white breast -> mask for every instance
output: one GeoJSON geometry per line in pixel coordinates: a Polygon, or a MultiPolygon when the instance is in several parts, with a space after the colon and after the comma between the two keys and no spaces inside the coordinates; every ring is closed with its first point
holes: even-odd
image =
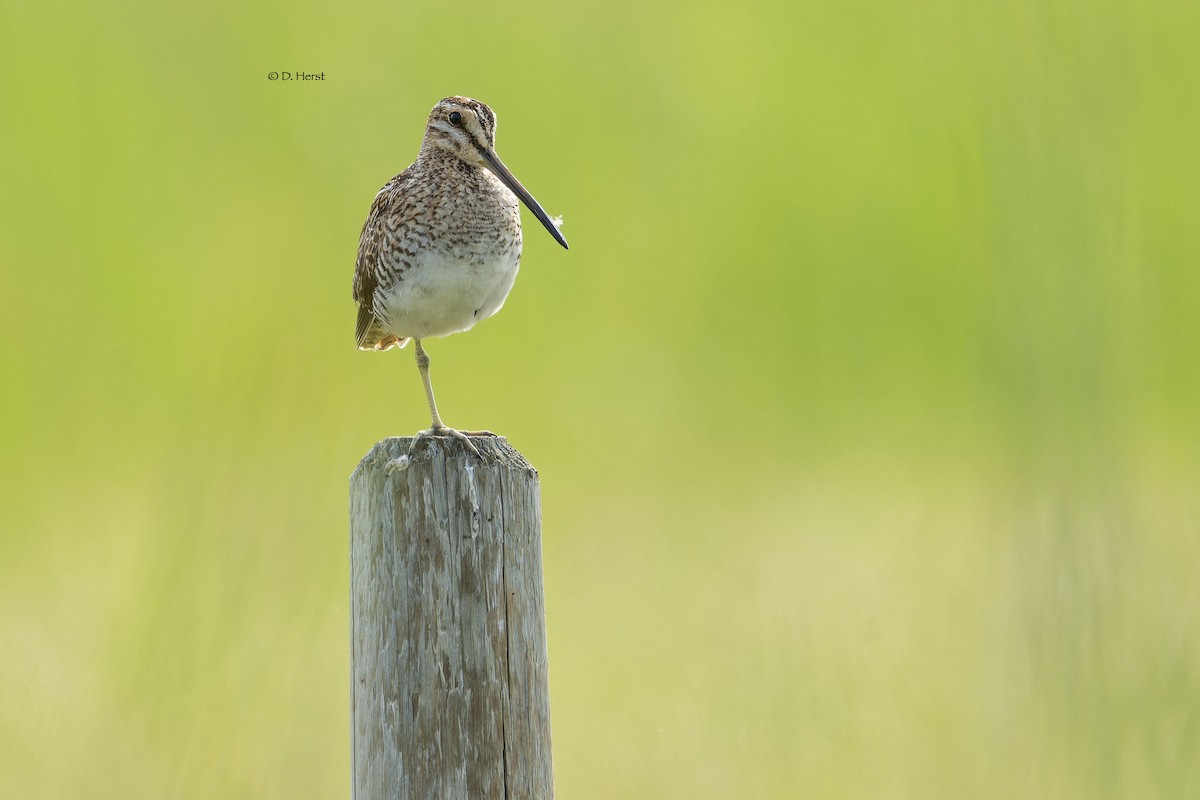
{"type": "Polygon", "coordinates": [[[509,249],[498,253],[494,246],[486,253],[478,251],[489,248],[474,247],[449,253],[434,249],[420,253],[386,300],[386,322],[389,330],[399,336],[420,338],[441,337],[468,330],[477,322],[494,314],[500,309],[513,286],[518,270],[520,254],[519,238],[509,249]]]}

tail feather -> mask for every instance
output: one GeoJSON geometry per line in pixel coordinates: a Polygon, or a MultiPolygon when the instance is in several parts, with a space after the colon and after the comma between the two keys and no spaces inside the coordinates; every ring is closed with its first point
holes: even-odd
{"type": "Polygon", "coordinates": [[[373,312],[365,307],[360,307],[356,327],[356,341],[359,349],[380,351],[389,349],[394,346],[402,348],[408,343],[408,337],[401,337],[388,333],[373,312]]]}

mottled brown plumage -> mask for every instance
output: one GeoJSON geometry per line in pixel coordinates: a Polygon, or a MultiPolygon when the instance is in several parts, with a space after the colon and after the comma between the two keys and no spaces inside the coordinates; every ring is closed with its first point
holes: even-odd
{"type": "Polygon", "coordinates": [[[425,435],[456,435],[474,449],[464,434],[446,427],[438,416],[421,339],[462,332],[501,309],[518,271],[522,242],[518,200],[522,201],[564,248],[568,244],[544,210],[505,167],[494,151],[496,116],[484,103],[464,97],[449,97],[436,104],[430,115],[417,160],[385,185],[376,196],[361,233],[352,294],[359,307],[355,338],[360,349],[385,350],[413,339],[433,423],[425,435]]]}

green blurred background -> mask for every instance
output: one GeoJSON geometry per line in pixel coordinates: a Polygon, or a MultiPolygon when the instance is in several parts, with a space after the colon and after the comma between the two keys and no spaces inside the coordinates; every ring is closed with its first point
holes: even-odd
{"type": "Polygon", "coordinates": [[[376,439],[424,428],[428,420],[411,352],[356,352],[350,282],[360,227],[376,190],[414,158],[429,107],[449,93],[479,97],[498,111],[500,155],[550,212],[565,214],[566,253],[528,216],[523,272],[504,311],[467,335],[428,343],[444,418],[502,432],[541,470],[556,777],[560,798],[1200,797],[1200,124],[1200,6],[1189,0],[952,2],[384,3],[269,2],[165,5],[1,2],[0,34],[0,796],[15,798],[329,798],[349,795],[347,476],[376,439]],[[324,82],[269,82],[270,70],[325,72],[324,82]]]}

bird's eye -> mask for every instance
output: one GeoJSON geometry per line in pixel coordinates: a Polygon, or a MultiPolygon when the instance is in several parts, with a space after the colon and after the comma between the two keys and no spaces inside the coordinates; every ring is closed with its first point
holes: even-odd
{"type": "Polygon", "coordinates": [[[462,123],[462,117],[461,113],[457,111],[454,111],[449,114],[448,118],[451,123],[456,126],[460,126],[462,123]]]}

